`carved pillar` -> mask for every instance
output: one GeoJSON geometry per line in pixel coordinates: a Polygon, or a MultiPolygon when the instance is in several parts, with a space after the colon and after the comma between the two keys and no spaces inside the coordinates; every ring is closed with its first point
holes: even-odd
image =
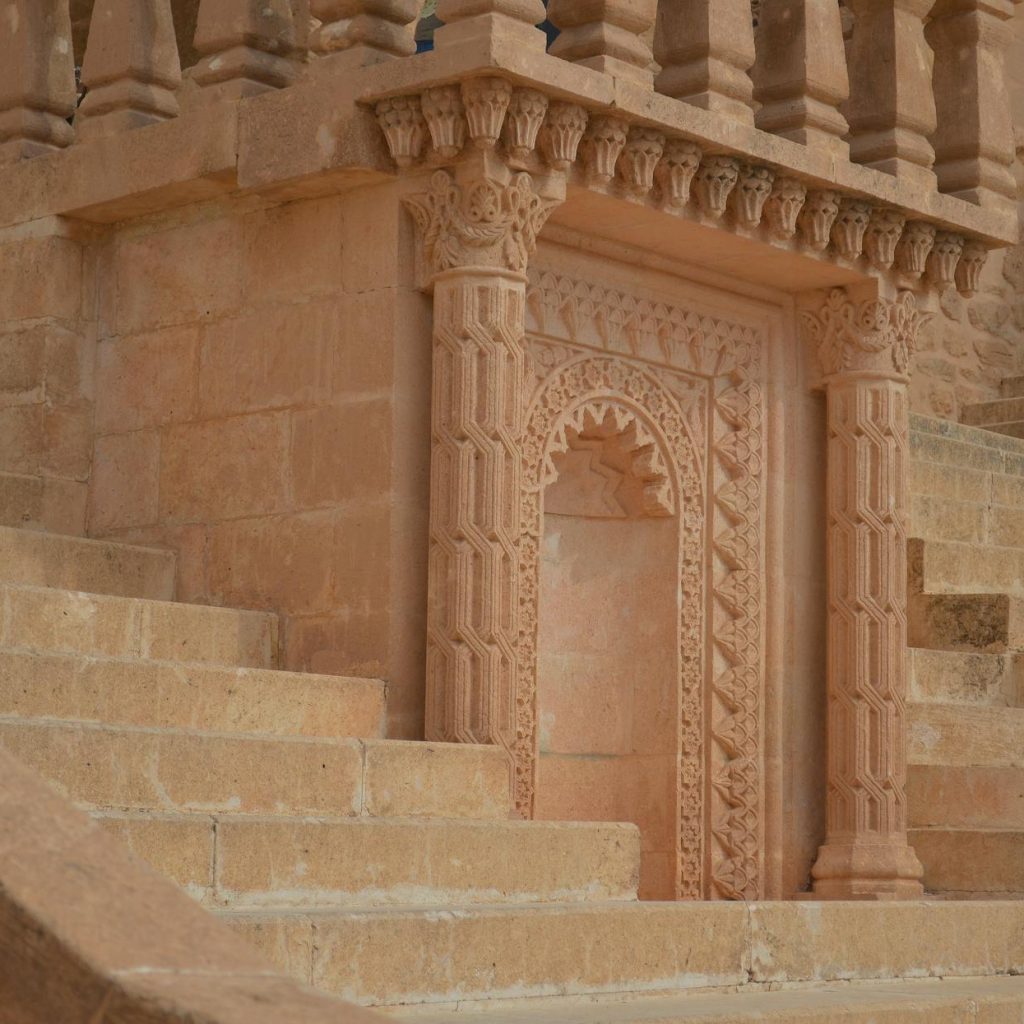
{"type": "Polygon", "coordinates": [[[405,200],[420,226],[424,259],[434,289],[434,332],[426,722],[426,737],[435,740],[500,744],[510,749],[515,739],[515,700],[517,675],[519,502],[521,483],[526,268],[538,233],[557,199],[542,198],[528,173],[513,173],[489,154],[481,154],[454,174],[441,170],[432,175],[429,192],[405,200]]]}
{"type": "Polygon", "coordinates": [[[70,20],[66,0],[14,0],[2,18],[5,27],[0,33],[0,165],[66,146],[73,140],[73,132],[66,120],[74,113],[76,98],[70,20]]]}
{"type": "Polygon", "coordinates": [[[745,0],[664,0],[658,6],[655,42],[655,56],[662,69],[656,80],[656,91],[702,108],[726,114],[746,124],[753,124],[753,86],[749,73],[756,60],[750,2],[745,0]]]}
{"type": "Polygon", "coordinates": [[[1015,155],[1011,107],[1005,80],[1005,52],[1010,39],[1014,0],[939,0],[926,36],[935,52],[934,90],[939,126],[933,138],[939,189],[974,203],[1012,208],[1016,200],[1016,185],[1011,169],[1015,155]]]}
{"type": "Polygon", "coordinates": [[[922,868],[907,840],[906,777],[906,535],[908,452],[908,364],[923,317],[911,292],[905,292],[893,301],[876,298],[856,300],[838,289],[816,310],[803,313],[804,322],[817,346],[825,375],[828,404],[827,510],[828,514],[828,755],[827,837],[813,870],[815,896],[822,898],[910,898],[922,894],[922,868]]]}
{"type": "Polygon", "coordinates": [[[844,138],[848,130],[847,121],[837,108],[848,99],[850,90],[840,9],[835,0],[762,0],[757,31],[757,60],[753,72],[756,98],[761,105],[756,116],[757,127],[809,146],[824,147],[843,160],[849,157],[849,147],[844,138]]]}
{"type": "Polygon", "coordinates": [[[421,0],[311,0],[311,14],[322,23],[312,37],[311,48],[322,56],[331,58],[331,66],[359,66],[373,64],[396,57],[408,56],[416,52],[414,33],[416,22],[423,5],[421,0]]]}
{"type": "Polygon", "coordinates": [[[199,9],[194,44],[202,59],[191,72],[192,79],[200,85],[208,96],[219,98],[238,98],[289,85],[295,78],[298,70],[292,57],[297,51],[295,22],[290,0],[262,0],[257,5],[248,0],[202,0],[199,9]]]}
{"type": "Polygon", "coordinates": [[[551,54],[616,77],[629,79],[649,89],[653,87],[653,54],[645,36],[655,23],[657,0],[604,0],[598,3],[582,3],[578,0],[549,0],[548,17],[561,33],[550,48],[551,54]]]}
{"type": "Polygon", "coordinates": [[[439,50],[451,49],[468,42],[486,40],[492,43],[502,43],[542,52],[547,48],[546,34],[537,27],[545,18],[545,9],[542,0],[438,0],[437,16],[444,24],[435,31],[435,48],[439,50]]]}
{"type": "Polygon", "coordinates": [[[81,137],[103,135],[138,127],[177,116],[179,108],[176,92],[182,80],[170,0],[96,0],[82,70],[82,81],[86,94],[74,123],[81,137]]]}
{"type": "Polygon", "coordinates": [[[934,152],[929,137],[936,131],[936,113],[931,81],[932,57],[924,35],[924,21],[936,0],[848,0],[855,17],[853,35],[849,50],[850,98],[844,109],[850,128],[851,159],[905,179],[931,192],[935,189],[934,152]]]}

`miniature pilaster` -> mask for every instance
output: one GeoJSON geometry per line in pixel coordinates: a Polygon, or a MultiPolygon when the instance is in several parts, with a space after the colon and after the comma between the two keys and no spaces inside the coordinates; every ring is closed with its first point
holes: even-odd
{"type": "Polygon", "coordinates": [[[84,138],[140,127],[177,116],[179,108],[176,92],[182,80],[170,0],[96,0],[82,70],[82,83],[87,92],[74,123],[80,136],[84,138]]]}
{"type": "Polygon", "coordinates": [[[936,112],[932,89],[932,57],[924,35],[924,20],[936,0],[849,0],[855,19],[853,36],[849,51],[850,98],[844,109],[850,128],[850,152],[853,160],[901,178],[927,191],[935,190],[934,153],[929,137],[936,131],[936,112]]]}
{"type": "Polygon", "coordinates": [[[67,146],[74,138],[68,121],[75,109],[76,96],[70,20],[66,0],[13,0],[5,17],[5,29],[0,35],[0,165],[67,146]]]}
{"type": "Polygon", "coordinates": [[[238,98],[286,86],[295,79],[298,70],[293,58],[296,51],[296,35],[293,11],[289,0],[265,0],[257,5],[245,0],[201,0],[194,43],[202,59],[191,72],[191,78],[202,87],[204,94],[211,98],[238,98]]]}
{"type": "Polygon", "coordinates": [[[423,244],[421,257],[434,291],[434,315],[426,733],[433,740],[500,744],[510,749],[515,737],[515,699],[517,672],[518,554],[525,374],[524,356],[526,268],[540,229],[560,196],[541,196],[530,174],[512,171],[487,151],[460,163],[455,173],[440,169],[431,177],[429,191],[405,200],[418,223],[423,244]]]}
{"type": "Polygon", "coordinates": [[[673,0],[659,4],[655,41],[655,56],[662,69],[656,80],[656,91],[699,107],[726,114],[743,123],[753,124],[753,86],[749,72],[756,61],[750,0],[673,0]]]}
{"type": "Polygon", "coordinates": [[[828,401],[827,498],[828,643],[828,759],[827,838],[813,870],[815,896],[828,899],[911,898],[922,894],[922,866],[908,843],[906,781],[907,585],[906,525],[909,454],[908,367],[924,319],[911,292],[901,292],[895,299],[853,295],[839,288],[802,314],[821,361],[828,401]]]}
{"type": "Polygon", "coordinates": [[[653,87],[653,54],[645,36],[654,25],[657,11],[657,0],[603,0],[584,4],[576,0],[549,0],[548,17],[561,33],[549,49],[551,54],[616,77],[631,80],[648,89],[653,87]]]}
{"type": "Polygon", "coordinates": [[[939,0],[927,30],[927,38],[935,52],[934,90],[939,126],[933,138],[939,189],[968,201],[1013,211],[1016,201],[1016,185],[1011,169],[1015,156],[1011,107],[1005,80],[1005,53],[1011,36],[1012,0],[939,0]]]}
{"type": "Polygon", "coordinates": [[[542,0],[438,0],[437,16],[445,24],[435,31],[435,48],[440,51],[450,50],[469,42],[486,41],[492,44],[505,44],[543,53],[547,45],[546,34],[537,27],[545,18],[545,9],[542,0]]]}
{"type": "Polygon", "coordinates": [[[840,159],[848,159],[849,147],[844,138],[849,127],[838,107],[849,98],[849,81],[840,9],[835,0],[762,0],[757,35],[758,58],[753,71],[756,98],[761,105],[755,118],[758,128],[810,146],[827,149],[840,159]]]}
{"type": "Polygon", "coordinates": [[[393,58],[409,56],[416,52],[415,26],[423,0],[311,0],[310,13],[322,23],[312,36],[311,49],[326,60],[320,62],[323,67],[346,67],[370,65],[393,58]]]}

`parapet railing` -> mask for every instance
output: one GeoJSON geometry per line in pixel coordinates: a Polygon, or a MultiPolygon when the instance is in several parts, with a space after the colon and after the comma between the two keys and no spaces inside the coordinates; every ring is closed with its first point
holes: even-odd
{"type": "Polygon", "coordinates": [[[398,166],[449,162],[466,146],[498,148],[515,166],[570,171],[570,180],[826,257],[899,272],[908,278],[973,292],[987,251],[1016,239],[1013,126],[1003,67],[1016,0],[846,0],[761,0],[754,19],[749,0],[548,0],[442,0],[437,3],[438,28],[432,52],[415,53],[423,0],[200,0],[194,45],[199,61],[182,74],[170,0],[96,0],[77,83],[69,0],[11,0],[0,25],[0,165],[177,117],[191,103],[252,97],[322,74],[359,70],[362,99],[374,109],[398,166]],[[559,31],[551,46],[537,25],[546,18],[559,31]]]}

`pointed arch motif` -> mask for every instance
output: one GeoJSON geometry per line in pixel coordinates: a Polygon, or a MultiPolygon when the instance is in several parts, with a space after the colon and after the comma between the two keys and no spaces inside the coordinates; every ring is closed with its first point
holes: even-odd
{"type": "Polygon", "coordinates": [[[528,356],[539,379],[528,405],[524,434],[516,734],[510,747],[515,767],[516,806],[528,816],[533,805],[537,751],[537,625],[539,545],[543,519],[543,491],[553,469],[549,457],[583,418],[613,408],[653,438],[671,488],[672,513],[680,519],[680,660],[677,896],[684,898],[758,899],[764,896],[764,780],[763,715],[765,683],[765,534],[763,337],[755,327],[576,279],[540,267],[531,270],[528,294],[528,356]]]}

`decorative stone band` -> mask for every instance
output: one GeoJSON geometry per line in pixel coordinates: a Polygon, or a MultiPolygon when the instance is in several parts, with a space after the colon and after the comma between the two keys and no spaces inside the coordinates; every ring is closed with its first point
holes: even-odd
{"type": "Polygon", "coordinates": [[[526,172],[570,171],[586,186],[781,245],[850,264],[861,262],[911,288],[927,283],[941,290],[954,285],[965,296],[974,295],[988,254],[984,244],[922,220],[908,220],[901,211],[833,190],[816,188],[787,173],[720,153],[704,153],[696,143],[611,114],[591,112],[579,105],[556,100],[535,89],[515,87],[500,77],[476,77],[460,84],[428,88],[421,93],[388,98],[376,102],[376,116],[399,168],[453,162],[470,144],[482,150],[501,150],[511,167],[526,172]]]}

